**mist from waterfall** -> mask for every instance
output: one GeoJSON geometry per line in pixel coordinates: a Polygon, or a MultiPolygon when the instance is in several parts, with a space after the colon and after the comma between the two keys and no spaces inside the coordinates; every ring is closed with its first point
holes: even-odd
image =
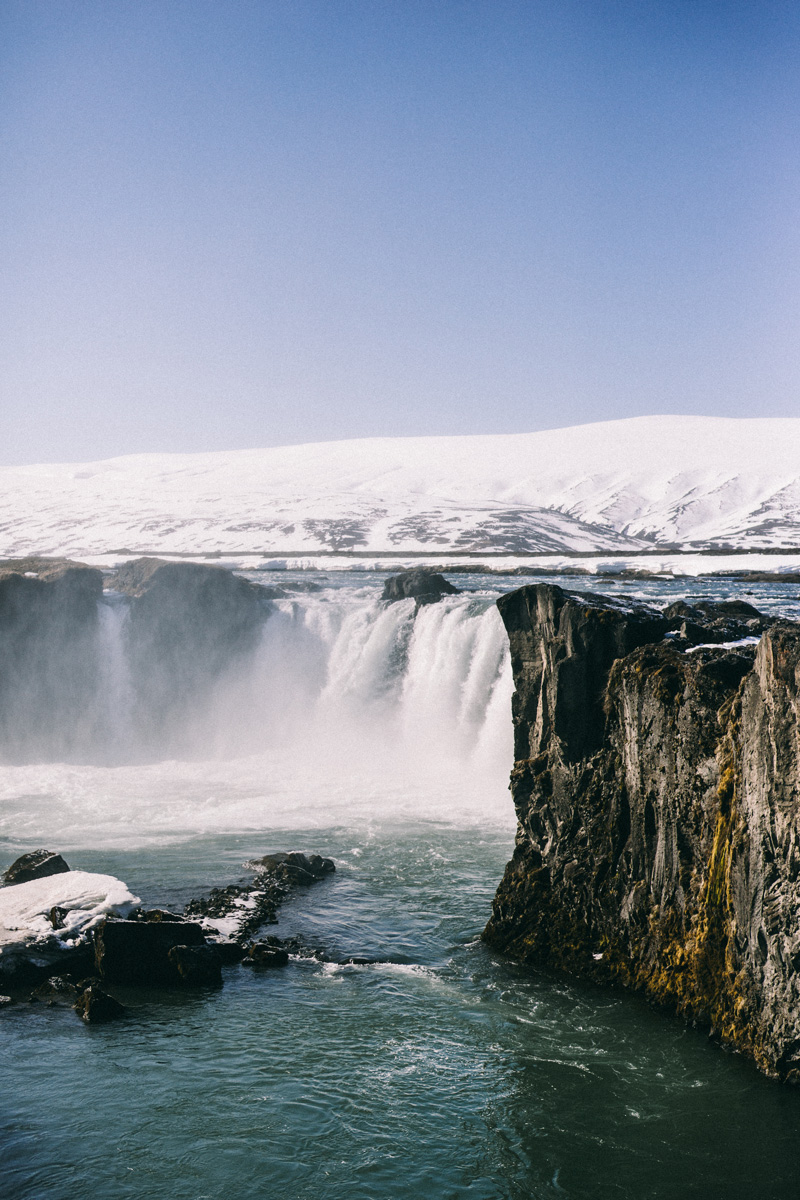
{"type": "Polygon", "coordinates": [[[18,762],[4,767],[0,789],[0,829],[65,846],[71,841],[128,844],[209,831],[407,818],[511,824],[513,813],[506,786],[512,757],[510,702],[512,683],[505,632],[491,596],[462,594],[416,610],[413,600],[384,604],[374,580],[275,599],[253,651],[233,659],[222,673],[204,678],[198,664],[200,685],[154,723],[142,719],[142,691],[132,670],[128,605],[122,597],[106,594],[99,606],[95,653],[99,696],[91,718],[76,710],[71,762],[18,762]]]}

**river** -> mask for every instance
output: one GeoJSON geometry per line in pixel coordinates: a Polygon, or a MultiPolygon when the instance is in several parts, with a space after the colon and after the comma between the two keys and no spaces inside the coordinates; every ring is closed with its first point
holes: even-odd
{"type": "MultiPolygon", "coordinates": [[[[336,875],[292,897],[273,931],[330,953],[392,960],[365,966],[333,966],[301,952],[285,970],[259,974],[232,967],[221,990],[212,993],[120,992],[131,1010],[125,1022],[85,1028],[69,1009],[13,1006],[0,1014],[2,1193],[11,1200],[268,1198],[342,1200],[557,1197],[680,1200],[692,1196],[782,1200],[796,1196],[800,1167],[800,1092],[771,1083],[696,1030],[624,993],[604,992],[502,960],[478,940],[512,844],[515,824],[506,782],[511,763],[510,676],[505,639],[493,599],[523,579],[452,575],[464,592],[414,614],[413,602],[380,604],[381,576],[331,572],[250,573],[253,580],[283,589],[252,658],[220,682],[211,702],[180,732],[181,755],[157,762],[132,735],[121,636],[124,611],[112,598],[104,610],[108,745],[101,761],[8,764],[0,772],[0,833],[3,862],[39,844],[63,852],[72,866],[115,874],[149,905],[179,906],[205,889],[241,879],[244,859],[284,848],[332,855],[336,875]]],[[[698,581],[602,581],[602,590],[663,603],[678,596],[743,596],[765,611],[800,615],[796,586],[698,581]]],[[[563,585],[591,588],[592,581],[560,580],[563,585]]]]}

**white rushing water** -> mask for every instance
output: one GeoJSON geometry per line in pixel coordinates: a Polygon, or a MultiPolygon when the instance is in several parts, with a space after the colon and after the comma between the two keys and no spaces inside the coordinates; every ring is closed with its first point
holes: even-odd
{"type": "Polygon", "coordinates": [[[102,605],[99,646],[102,687],[102,754],[86,754],[86,761],[6,765],[0,776],[0,834],[12,845],[141,846],[202,833],[325,827],[413,819],[512,827],[514,816],[506,785],[512,757],[510,706],[512,686],[506,636],[491,597],[460,594],[414,612],[413,600],[383,605],[377,583],[358,583],[277,600],[255,651],[216,682],[201,704],[188,707],[179,755],[157,762],[136,739],[124,641],[126,609],[113,598],[102,605]]]}

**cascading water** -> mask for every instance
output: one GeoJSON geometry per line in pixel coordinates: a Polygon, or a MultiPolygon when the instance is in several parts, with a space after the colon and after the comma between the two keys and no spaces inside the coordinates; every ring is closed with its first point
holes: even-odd
{"type": "Polygon", "coordinates": [[[506,637],[491,596],[457,595],[415,611],[414,600],[382,603],[377,584],[358,581],[275,600],[255,646],[180,702],[156,730],[136,713],[141,700],[131,668],[127,605],[121,597],[106,596],[99,606],[96,647],[100,700],[89,734],[72,756],[77,762],[9,766],[3,773],[0,829],[19,831],[21,820],[31,837],[68,844],[78,837],[127,843],[201,831],[328,824],[331,820],[380,820],[403,816],[511,823],[506,784],[511,758],[510,696],[512,687],[506,637]]]}

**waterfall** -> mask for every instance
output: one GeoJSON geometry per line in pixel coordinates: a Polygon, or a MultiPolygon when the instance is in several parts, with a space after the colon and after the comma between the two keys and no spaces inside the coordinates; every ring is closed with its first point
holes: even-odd
{"type": "Polygon", "coordinates": [[[512,687],[505,631],[492,601],[453,596],[415,612],[413,600],[384,605],[372,589],[345,590],[278,602],[251,663],[234,669],[221,683],[208,710],[202,741],[223,756],[257,752],[268,747],[295,746],[298,752],[338,759],[355,754],[408,771],[416,766],[428,770],[445,761],[474,767],[502,761],[507,771],[511,752],[510,696],[512,687]]]}
{"type": "Polygon", "coordinates": [[[98,605],[98,623],[97,650],[101,701],[94,741],[97,754],[101,759],[118,760],[124,747],[130,750],[133,740],[132,724],[133,702],[133,690],[125,643],[125,631],[129,609],[122,596],[106,595],[98,605]]]}
{"type": "Polygon", "coordinates": [[[402,818],[510,825],[514,815],[506,787],[512,759],[511,673],[505,632],[491,596],[459,594],[415,611],[414,600],[382,603],[378,585],[329,586],[275,600],[256,643],[215,675],[194,674],[199,687],[157,725],[141,713],[143,691],[131,661],[127,600],[108,594],[99,605],[94,649],[97,693],[92,703],[75,707],[74,730],[54,743],[55,753],[10,757],[0,779],[0,829],[65,848],[79,833],[83,843],[131,844],[206,832],[272,828],[294,829],[402,818]],[[57,753],[64,743],[71,748],[66,760],[57,753]]]}

